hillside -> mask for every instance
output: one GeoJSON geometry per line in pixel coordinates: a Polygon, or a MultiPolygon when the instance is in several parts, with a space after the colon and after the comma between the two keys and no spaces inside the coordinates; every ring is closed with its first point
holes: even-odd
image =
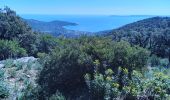
{"type": "Polygon", "coordinates": [[[170,17],[152,17],[154,18],[150,18],[142,20],[132,23],[128,24],[117,29],[115,29],[111,31],[112,30],[108,31],[104,31],[108,34],[106,35],[113,35],[115,33],[119,33],[123,36],[125,36],[129,34],[133,34],[138,33],[147,34],[151,33],[155,34],[160,33],[165,30],[169,28],[170,28],[170,17]]]}
{"type": "Polygon", "coordinates": [[[66,26],[73,26],[77,25],[76,23],[72,23],[68,22],[55,20],[55,21],[48,22],[40,21],[32,19],[25,19],[26,23],[30,26],[31,26],[31,27],[34,31],[38,31],[52,34],[54,36],[60,36],[73,37],[77,37],[84,34],[90,34],[90,32],[77,31],[73,30],[69,30],[63,27],[66,26]]]}
{"type": "Polygon", "coordinates": [[[115,32],[120,32],[125,33],[123,34],[129,33],[131,32],[132,34],[136,32],[142,33],[145,34],[150,33],[157,34],[155,33],[160,33],[165,30],[170,28],[170,17],[155,17],[146,19],[133,23],[129,24],[115,30],[112,31],[115,32]]]}
{"type": "Polygon", "coordinates": [[[170,62],[170,51],[169,47],[170,39],[170,17],[152,17],[154,18],[143,19],[145,20],[138,21],[134,23],[129,24],[114,30],[110,31],[106,31],[104,32],[106,37],[111,37],[113,40],[118,41],[123,40],[127,41],[131,44],[134,45],[138,45],[144,48],[146,48],[150,50],[151,52],[151,54],[155,54],[161,57],[168,57],[170,62]]]}

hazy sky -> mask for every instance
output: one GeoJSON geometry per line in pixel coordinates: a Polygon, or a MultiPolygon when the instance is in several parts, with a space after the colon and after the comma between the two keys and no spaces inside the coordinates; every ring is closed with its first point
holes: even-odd
{"type": "Polygon", "coordinates": [[[103,15],[101,14],[108,15],[170,15],[170,0],[0,0],[0,7],[8,6],[9,7],[14,10],[19,14],[75,14],[79,15],[83,14],[94,15],[103,15]]]}

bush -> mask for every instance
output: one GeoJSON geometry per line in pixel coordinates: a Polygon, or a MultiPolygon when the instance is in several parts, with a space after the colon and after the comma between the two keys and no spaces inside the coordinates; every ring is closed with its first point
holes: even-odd
{"type": "Polygon", "coordinates": [[[38,100],[38,95],[39,87],[38,87],[34,84],[29,81],[30,80],[25,80],[25,88],[21,91],[17,97],[17,100],[38,100]]]}
{"type": "Polygon", "coordinates": [[[15,63],[16,71],[21,70],[23,68],[24,64],[24,62],[22,62],[16,61],[15,63]]]}
{"type": "Polygon", "coordinates": [[[61,93],[57,91],[56,93],[49,98],[49,100],[67,100],[65,98],[61,93]]]}
{"type": "Polygon", "coordinates": [[[169,60],[165,58],[166,59],[161,59],[160,61],[160,65],[164,67],[168,67],[169,63],[169,60]]]}
{"type": "Polygon", "coordinates": [[[14,78],[15,77],[17,73],[16,74],[16,69],[14,68],[10,68],[9,70],[8,68],[8,73],[11,78],[14,78]]]}
{"type": "Polygon", "coordinates": [[[156,55],[152,55],[149,60],[150,60],[151,66],[151,67],[155,67],[160,65],[160,57],[159,59],[156,55]]]}
{"type": "Polygon", "coordinates": [[[7,84],[3,83],[5,82],[0,81],[0,97],[1,99],[6,98],[9,96],[9,90],[7,86],[7,84]]]}
{"type": "Polygon", "coordinates": [[[8,59],[4,61],[4,67],[6,68],[10,68],[16,66],[14,64],[14,60],[10,59],[8,59]]]}
{"type": "MultiPolygon", "coordinates": [[[[67,45],[66,47],[62,48],[57,48],[49,55],[49,59],[46,61],[45,65],[40,74],[39,81],[39,83],[46,93],[49,95],[53,94],[58,90],[65,94],[73,93],[73,91],[77,91],[84,87],[85,86],[84,77],[85,73],[86,73],[88,68],[92,68],[90,63],[92,62],[91,59],[91,57],[86,54],[85,53],[80,51],[78,47],[74,45],[67,45]]],[[[77,94],[73,94],[71,95],[75,95],[77,94]]]]}
{"type": "Polygon", "coordinates": [[[3,69],[0,69],[0,80],[1,82],[4,78],[4,73],[5,73],[3,69]]]}
{"type": "MultiPolygon", "coordinates": [[[[128,43],[123,41],[119,42],[115,42],[108,40],[103,39],[99,39],[89,40],[89,38],[82,38],[79,40],[71,40],[66,41],[66,45],[64,42],[60,47],[56,47],[50,54],[46,55],[45,60],[43,58],[43,62],[45,62],[44,67],[41,72],[40,74],[39,81],[38,81],[40,85],[48,95],[49,96],[53,95],[58,89],[67,99],[68,95],[77,96],[76,91],[81,91],[82,88],[86,88],[87,91],[87,87],[85,84],[84,75],[88,72],[91,76],[97,67],[98,72],[102,74],[105,73],[105,69],[109,68],[113,70],[115,74],[119,72],[118,71],[119,66],[125,66],[126,69],[129,70],[128,77],[130,78],[131,74],[134,69],[141,70],[146,65],[149,53],[148,51],[144,49],[137,46],[132,46],[128,43]],[[94,63],[92,62],[95,61],[94,63]]],[[[123,79],[123,76],[119,75],[119,79],[123,79]]],[[[121,80],[118,81],[121,83],[121,80]]],[[[120,85],[120,87],[122,86],[124,85],[120,85]]],[[[112,72],[107,72],[110,73],[112,72]]]]}
{"type": "Polygon", "coordinates": [[[18,42],[16,41],[2,40],[0,40],[0,60],[11,58],[14,58],[26,56],[26,50],[25,49],[20,47],[18,42]]]}
{"type": "MultiPolygon", "coordinates": [[[[38,49],[37,49],[39,33],[33,32],[26,22],[20,17],[16,14],[16,12],[11,10],[10,8],[6,7],[5,8],[0,10],[0,16],[1,20],[0,25],[1,29],[0,27],[0,39],[8,40],[13,41],[15,40],[19,42],[20,46],[25,49],[25,50],[21,49],[17,47],[15,48],[18,48],[18,51],[22,51],[25,52],[26,49],[28,55],[36,55],[38,49]]],[[[5,59],[7,58],[2,58],[5,59]]],[[[2,55],[1,57],[3,57],[2,55]]]]}
{"type": "Polygon", "coordinates": [[[132,73],[132,79],[129,79],[128,77],[128,73],[129,73],[127,69],[119,68],[119,71],[122,72],[123,76],[121,85],[119,82],[119,74],[113,75],[115,74],[108,74],[110,71],[110,69],[107,70],[105,74],[98,73],[94,73],[94,76],[89,76],[89,74],[86,74],[85,76],[86,82],[89,88],[90,94],[90,99],[99,100],[107,100],[118,99],[122,98],[124,100],[137,100],[144,99],[158,100],[168,100],[168,99],[170,96],[169,92],[170,86],[170,80],[168,75],[167,74],[169,70],[167,72],[167,69],[158,69],[158,68],[148,71],[147,71],[144,73],[139,72],[134,70],[132,73]],[[123,85],[121,89],[119,88],[122,84],[123,85]]]}
{"type": "Polygon", "coordinates": [[[38,51],[44,53],[48,53],[52,51],[58,44],[57,38],[54,37],[50,35],[44,34],[41,36],[40,37],[40,42],[38,46],[38,51]]]}

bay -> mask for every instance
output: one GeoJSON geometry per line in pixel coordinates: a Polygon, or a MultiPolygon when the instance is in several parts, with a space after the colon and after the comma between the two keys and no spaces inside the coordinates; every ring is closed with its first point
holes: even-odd
{"type": "Polygon", "coordinates": [[[41,21],[43,21],[47,22],[56,20],[70,22],[78,24],[75,26],[65,26],[66,29],[81,31],[93,32],[97,32],[107,30],[115,29],[127,24],[128,24],[144,19],[149,18],[154,16],[140,15],[126,16],[112,15],[114,16],[101,15],[32,15],[26,14],[28,15],[21,15],[21,17],[28,19],[33,19],[41,21]]]}

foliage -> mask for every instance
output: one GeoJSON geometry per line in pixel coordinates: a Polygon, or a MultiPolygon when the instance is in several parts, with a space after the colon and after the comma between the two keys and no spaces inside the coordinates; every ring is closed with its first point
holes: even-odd
{"type": "Polygon", "coordinates": [[[38,98],[38,94],[39,88],[34,85],[34,84],[27,80],[25,84],[26,84],[24,91],[21,92],[19,96],[18,94],[17,100],[37,100],[38,98]]]}
{"type": "MultiPolygon", "coordinates": [[[[39,83],[40,85],[43,89],[49,96],[53,94],[58,90],[62,93],[67,97],[72,94],[73,92],[76,97],[76,91],[77,91],[85,87],[86,87],[84,77],[85,74],[88,73],[91,75],[97,70],[100,73],[105,73],[105,69],[107,68],[114,69],[114,72],[110,71],[110,73],[108,70],[108,74],[117,73],[118,73],[118,69],[120,65],[122,66],[126,66],[127,70],[129,70],[128,77],[132,76],[131,75],[132,70],[136,69],[140,70],[146,66],[147,60],[149,52],[146,50],[137,46],[132,46],[128,43],[123,41],[119,42],[112,42],[111,40],[107,40],[99,37],[82,37],[78,39],[67,39],[63,41],[65,42],[58,42],[59,44],[50,54],[46,55],[45,60],[43,59],[44,63],[45,62],[44,67],[41,72],[39,78],[39,83]],[[90,39],[93,38],[93,40],[90,39]]],[[[122,78],[121,74],[119,77],[122,78]]],[[[97,76],[102,78],[102,76],[97,76]]],[[[98,82],[100,83],[98,84],[104,84],[102,83],[98,82]]],[[[95,81],[99,81],[101,80],[97,80],[95,81]]]]}
{"type": "Polygon", "coordinates": [[[88,74],[85,75],[86,82],[89,88],[90,98],[90,99],[95,100],[102,100],[107,99],[105,100],[115,99],[119,97],[120,96],[120,92],[118,91],[119,89],[119,84],[115,81],[111,78],[113,78],[112,75],[114,74],[110,73],[111,74],[108,74],[110,70],[112,72],[111,69],[109,69],[105,72],[107,73],[104,75],[97,73],[94,74],[94,79],[92,80],[91,78],[93,77],[88,74]]]}
{"type": "Polygon", "coordinates": [[[90,66],[91,58],[86,54],[80,51],[78,47],[77,47],[75,43],[74,45],[66,45],[65,47],[61,48],[57,48],[48,56],[50,56],[49,60],[47,60],[43,69],[40,74],[39,83],[46,92],[50,94],[54,94],[56,91],[57,90],[61,91],[65,93],[69,93],[69,92],[73,91],[82,87],[84,83],[83,80],[84,80],[83,75],[86,73],[88,68],[90,68],[90,66]]]}
{"type": "Polygon", "coordinates": [[[1,99],[6,98],[9,96],[9,90],[7,86],[7,84],[3,83],[5,82],[0,81],[0,97],[1,99]]]}
{"type": "Polygon", "coordinates": [[[152,55],[149,60],[151,60],[149,62],[151,63],[151,67],[155,67],[159,65],[160,65],[160,57],[159,59],[156,55],[152,55]]]}
{"type": "Polygon", "coordinates": [[[19,38],[21,34],[22,35],[27,33],[31,30],[30,29],[27,24],[23,22],[23,21],[20,17],[16,15],[16,13],[9,8],[7,7],[3,8],[5,9],[1,9],[0,14],[0,22],[1,20],[0,27],[1,25],[0,34],[0,38],[3,39],[13,40],[15,38],[19,38]]]}
{"type": "Polygon", "coordinates": [[[12,59],[8,59],[3,62],[5,63],[3,63],[5,68],[9,68],[14,67],[14,60],[12,59]]]}
{"type": "Polygon", "coordinates": [[[4,70],[2,69],[0,69],[0,81],[4,79],[4,70]]]}
{"type": "Polygon", "coordinates": [[[67,100],[65,98],[61,93],[57,91],[56,93],[49,98],[49,100],[67,100]]]}
{"type": "Polygon", "coordinates": [[[1,95],[6,97],[2,97],[10,100],[12,99],[21,100],[37,100],[38,96],[39,87],[38,89],[37,86],[38,88],[36,81],[38,73],[41,69],[41,64],[34,58],[33,60],[33,57],[24,57],[26,58],[16,59],[17,60],[10,59],[2,61],[1,64],[5,66],[0,69],[0,83],[1,81],[2,85],[0,85],[0,92],[3,94],[1,95]],[[6,94],[7,92],[8,94],[8,95],[6,94]],[[2,93],[1,91],[2,88],[2,93]]]}
{"type": "Polygon", "coordinates": [[[20,47],[20,46],[17,41],[12,41],[4,40],[0,40],[0,56],[1,54],[0,59],[3,60],[1,59],[14,58],[19,57],[26,56],[26,50],[24,48],[20,47]]]}
{"type": "Polygon", "coordinates": [[[162,71],[159,70],[161,69],[154,69],[147,72],[146,71],[144,75],[138,71],[136,71],[134,70],[131,77],[132,77],[132,79],[128,79],[128,71],[129,70],[120,68],[119,70],[123,72],[123,79],[122,77],[123,83],[123,88],[121,89],[119,88],[122,84],[119,83],[119,74],[116,75],[112,74],[108,74],[108,70],[109,72],[111,71],[112,73],[111,69],[106,70],[106,74],[94,73],[94,79],[91,78],[93,77],[88,74],[85,75],[86,82],[89,88],[89,90],[91,97],[89,98],[97,100],[101,99],[104,100],[118,99],[123,98],[126,100],[150,99],[159,100],[166,100],[170,95],[169,93],[170,79],[168,75],[165,74],[167,73],[166,69],[162,69],[162,71]]]}
{"type": "Polygon", "coordinates": [[[9,77],[14,78],[16,75],[16,69],[14,68],[10,68],[8,71],[8,73],[9,77]]]}
{"type": "Polygon", "coordinates": [[[131,44],[134,45],[138,45],[141,47],[149,49],[151,52],[151,54],[154,54],[158,56],[159,57],[165,57],[169,58],[169,62],[170,60],[170,35],[169,22],[170,18],[168,17],[152,17],[154,18],[150,18],[146,19],[136,22],[126,25],[120,28],[114,30],[110,32],[105,36],[110,37],[115,41],[119,41],[123,40],[127,41],[131,44]]]}
{"type": "Polygon", "coordinates": [[[13,11],[10,8],[6,7],[3,9],[1,9],[0,14],[0,39],[15,41],[17,41],[20,46],[26,50],[29,55],[33,55],[37,52],[37,48],[39,33],[33,32],[30,27],[26,24],[24,20],[21,18],[13,11]]]}
{"type": "Polygon", "coordinates": [[[166,58],[160,60],[160,65],[164,67],[168,67],[169,63],[170,63],[168,59],[166,58]]]}
{"type": "Polygon", "coordinates": [[[52,49],[53,49],[57,46],[58,42],[56,38],[50,35],[45,34],[41,36],[40,37],[40,42],[38,47],[38,51],[44,53],[48,53],[52,51],[52,49]]]}

